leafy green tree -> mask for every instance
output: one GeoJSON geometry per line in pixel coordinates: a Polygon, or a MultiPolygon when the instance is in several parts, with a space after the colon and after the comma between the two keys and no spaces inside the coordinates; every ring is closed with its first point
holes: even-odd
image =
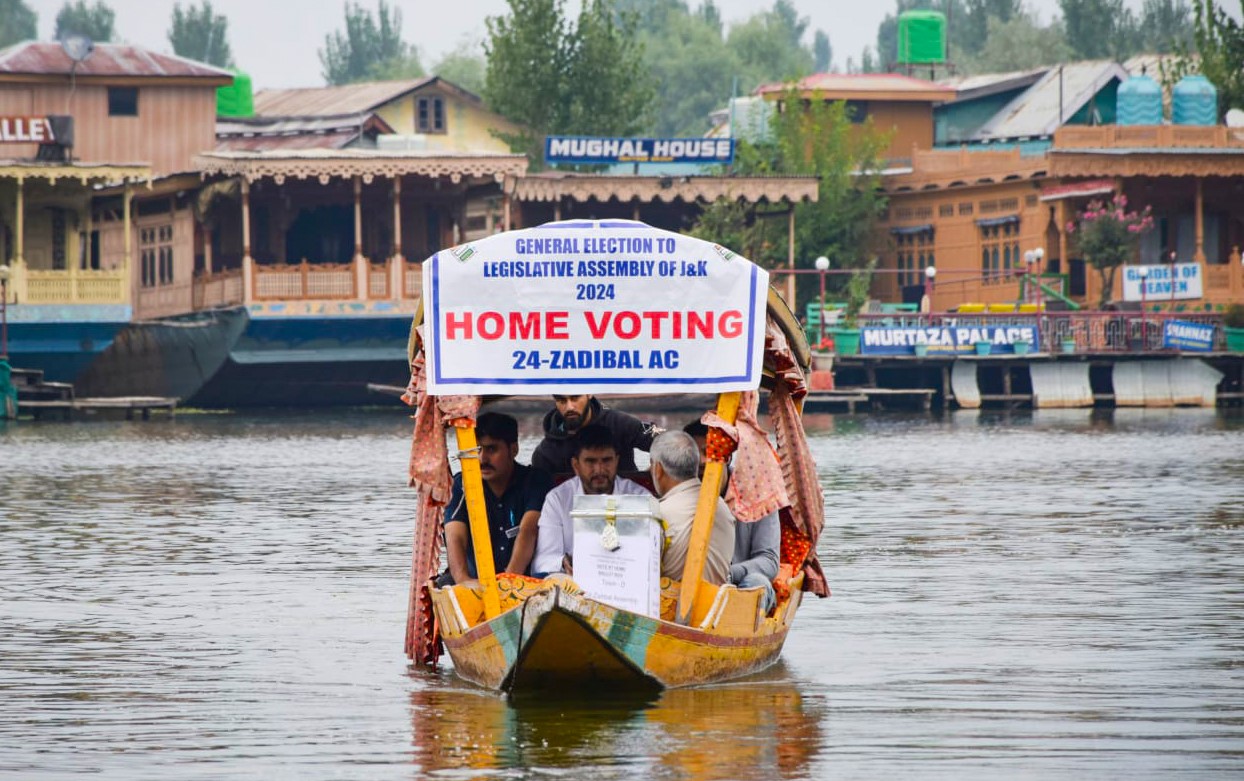
{"type": "Polygon", "coordinates": [[[432,74],[443,78],[473,93],[481,94],[484,88],[487,64],[484,58],[471,47],[463,47],[446,53],[431,69],[432,74]]]}
{"type": "Polygon", "coordinates": [[[210,0],[204,0],[200,6],[189,2],[184,9],[180,2],[174,4],[171,26],[168,32],[168,39],[177,55],[224,68],[232,67],[234,63],[228,39],[228,19],[214,10],[210,0]]]}
{"type": "Polygon", "coordinates": [[[773,8],[756,14],[744,22],[730,28],[725,41],[738,57],[748,79],[746,89],[750,90],[763,81],[797,79],[813,71],[814,57],[801,43],[808,24],[808,19],[799,17],[791,0],[775,0],[773,8]]]}
{"type": "Polygon", "coordinates": [[[963,23],[966,35],[970,38],[970,45],[964,49],[970,52],[980,51],[988,43],[989,19],[995,19],[1003,23],[1009,22],[1014,18],[1025,14],[1021,0],[965,0],[965,17],[963,23]]]}
{"type": "Polygon", "coordinates": [[[986,45],[974,55],[965,55],[957,62],[962,73],[992,73],[1029,69],[1073,60],[1073,56],[1061,24],[1057,22],[1042,28],[1030,14],[1020,14],[1005,22],[995,17],[989,17],[986,45]]]}
{"type": "Polygon", "coordinates": [[[416,49],[401,39],[401,11],[379,0],[376,15],[358,3],[346,2],[345,7],[345,32],[337,31],[325,37],[325,46],[318,51],[326,82],[332,86],[376,79],[418,76],[423,74],[416,49]]]}
{"type": "Polygon", "coordinates": [[[23,41],[36,39],[37,35],[37,14],[22,0],[0,0],[0,49],[23,41]]]}
{"type": "Polygon", "coordinates": [[[1123,0],[1059,0],[1066,32],[1067,41],[1075,58],[1089,60],[1123,58],[1136,52],[1137,22],[1131,11],[1124,6],[1123,0]]]}
{"type": "MultiPolygon", "coordinates": [[[[1199,69],[1218,89],[1220,119],[1231,108],[1244,109],[1244,26],[1211,0],[1194,0],[1195,33],[1194,38],[1199,57],[1199,69]]],[[[1240,0],[1240,15],[1244,17],[1244,0],[1240,0]]]]}
{"type": "Polygon", "coordinates": [[[508,0],[510,14],[487,18],[485,101],[496,111],[527,129],[519,136],[502,136],[515,150],[527,153],[533,161],[542,160],[543,137],[550,134],[594,134],[627,135],[647,127],[654,94],[644,65],[642,44],[635,38],[636,20],[632,14],[616,15],[608,0],[583,0],[579,16],[572,25],[563,15],[559,0],[508,0]]]}
{"type": "MultiPolygon", "coordinates": [[[[827,255],[836,268],[866,269],[874,254],[873,225],[887,202],[879,189],[881,161],[889,142],[888,134],[878,132],[869,119],[862,125],[853,123],[843,102],[814,102],[805,109],[774,112],[771,121],[773,142],[757,145],[740,141],[735,170],[744,174],[804,174],[818,177],[818,202],[796,204],[795,268],[813,268],[816,256],[827,255]]],[[[787,260],[787,238],[786,207],[771,205],[748,207],[736,202],[718,202],[706,208],[692,233],[736,249],[767,268],[785,268],[787,260]]],[[[800,105],[799,97],[793,90],[784,97],[785,106],[800,105]]],[[[811,278],[799,297],[802,302],[812,295],[811,278]]],[[[835,277],[838,294],[847,281],[835,277]]]]}
{"type": "Polygon", "coordinates": [[[1140,51],[1164,54],[1190,47],[1193,43],[1194,29],[1192,9],[1185,0],[1145,0],[1142,10],[1138,30],[1140,51]]]}
{"type": "Polygon", "coordinates": [[[59,39],[68,34],[74,33],[84,35],[97,42],[107,42],[112,40],[114,33],[115,12],[100,0],[92,6],[88,6],[85,0],[77,0],[72,3],[66,2],[56,16],[54,38],[59,39]]]}
{"type": "Polygon", "coordinates": [[[735,78],[743,74],[744,68],[733,50],[723,44],[720,30],[699,16],[689,14],[671,18],[660,35],[641,35],[646,54],[648,70],[653,82],[663,86],[657,93],[654,115],[654,132],[660,136],[700,135],[708,129],[708,114],[726,103],[733,94],[735,78]]]}
{"type": "Polygon", "coordinates": [[[813,46],[814,62],[814,72],[821,73],[829,72],[832,60],[832,49],[830,41],[827,34],[823,31],[818,29],[815,34],[813,46]]]}

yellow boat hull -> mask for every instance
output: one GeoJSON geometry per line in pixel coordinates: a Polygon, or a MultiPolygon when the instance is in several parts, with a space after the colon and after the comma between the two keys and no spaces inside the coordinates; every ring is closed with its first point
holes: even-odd
{"type": "Polygon", "coordinates": [[[472,591],[459,587],[432,590],[433,606],[445,647],[459,676],[480,686],[515,693],[553,689],[572,692],[576,687],[609,688],[635,692],[710,683],[739,677],[765,669],[778,658],[802,594],[795,583],[790,596],[769,617],[759,614],[759,592],[702,585],[701,606],[688,627],[619,609],[557,586],[535,592],[490,621],[470,621],[475,611],[472,591]]]}

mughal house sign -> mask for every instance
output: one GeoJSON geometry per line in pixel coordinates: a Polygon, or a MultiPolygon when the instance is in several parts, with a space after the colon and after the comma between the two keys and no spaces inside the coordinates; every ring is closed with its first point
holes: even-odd
{"type": "Polygon", "coordinates": [[[550,163],[588,164],[649,163],[692,163],[729,164],[733,162],[734,144],[733,139],[691,138],[619,138],[564,136],[548,136],[545,145],[545,160],[550,163]]]}

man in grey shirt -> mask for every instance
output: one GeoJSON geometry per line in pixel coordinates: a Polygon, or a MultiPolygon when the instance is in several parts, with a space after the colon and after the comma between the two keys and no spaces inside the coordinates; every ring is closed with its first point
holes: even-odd
{"type": "MultiPolygon", "coordinates": [[[[778,512],[774,512],[753,523],[736,522],[734,551],[729,573],[729,582],[741,589],[763,587],[762,608],[767,615],[777,603],[772,581],[777,576],[779,567],[780,527],[778,512]]],[[[707,425],[695,420],[682,429],[695,440],[701,453],[700,470],[701,479],[704,473],[707,433],[707,425]]],[[[725,494],[726,484],[724,480],[721,493],[725,494]]]]}

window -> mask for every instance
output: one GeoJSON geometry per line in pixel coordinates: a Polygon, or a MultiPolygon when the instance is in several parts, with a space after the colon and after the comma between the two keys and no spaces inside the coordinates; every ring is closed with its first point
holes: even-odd
{"type": "Polygon", "coordinates": [[[898,248],[897,271],[899,288],[923,284],[926,266],[935,265],[933,246],[934,236],[932,230],[926,229],[914,234],[900,234],[895,237],[898,248]]]}
{"type": "Polygon", "coordinates": [[[1020,266],[1021,260],[1019,249],[1019,225],[1012,221],[1007,223],[981,226],[981,275],[985,284],[994,284],[1004,282],[1011,276],[1012,270],[1020,266]]]}
{"type": "Polygon", "coordinates": [[[847,100],[845,103],[845,114],[849,121],[855,124],[861,124],[865,122],[869,115],[869,105],[867,101],[853,100],[847,100]]]}
{"type": "Polygon", "coordinates": [[[174,281],[173,247],[173,228],[170,223],[161,226],[141,228],[139,234],[140,262],[140,283],[143,288],[171,285],[174,281]]]}
{"type": "Polygon", "coordinates": [[[446,131],[443,100],[439,97],[421,97],[416,100],[416,128],[419,133],[442,133],[446,131]]]}
{"type": "Polygon", "coordinates": [[[955,208],[954,204],[941,204],[939,207],[939,217],[953,217],[955,213],[955,208]]]}
{"type": "Polygon", "coordinates": [[[958,213],[962,216],[969,216],[973,214],[973,204],[970,202],[961,202],[958,206],[958,213]]]}
{"type": "Polygon", "coordinates": [[[138,89],[134,87],[108,87],[108,98],[109,116],[138,116],[138,89]]]}

